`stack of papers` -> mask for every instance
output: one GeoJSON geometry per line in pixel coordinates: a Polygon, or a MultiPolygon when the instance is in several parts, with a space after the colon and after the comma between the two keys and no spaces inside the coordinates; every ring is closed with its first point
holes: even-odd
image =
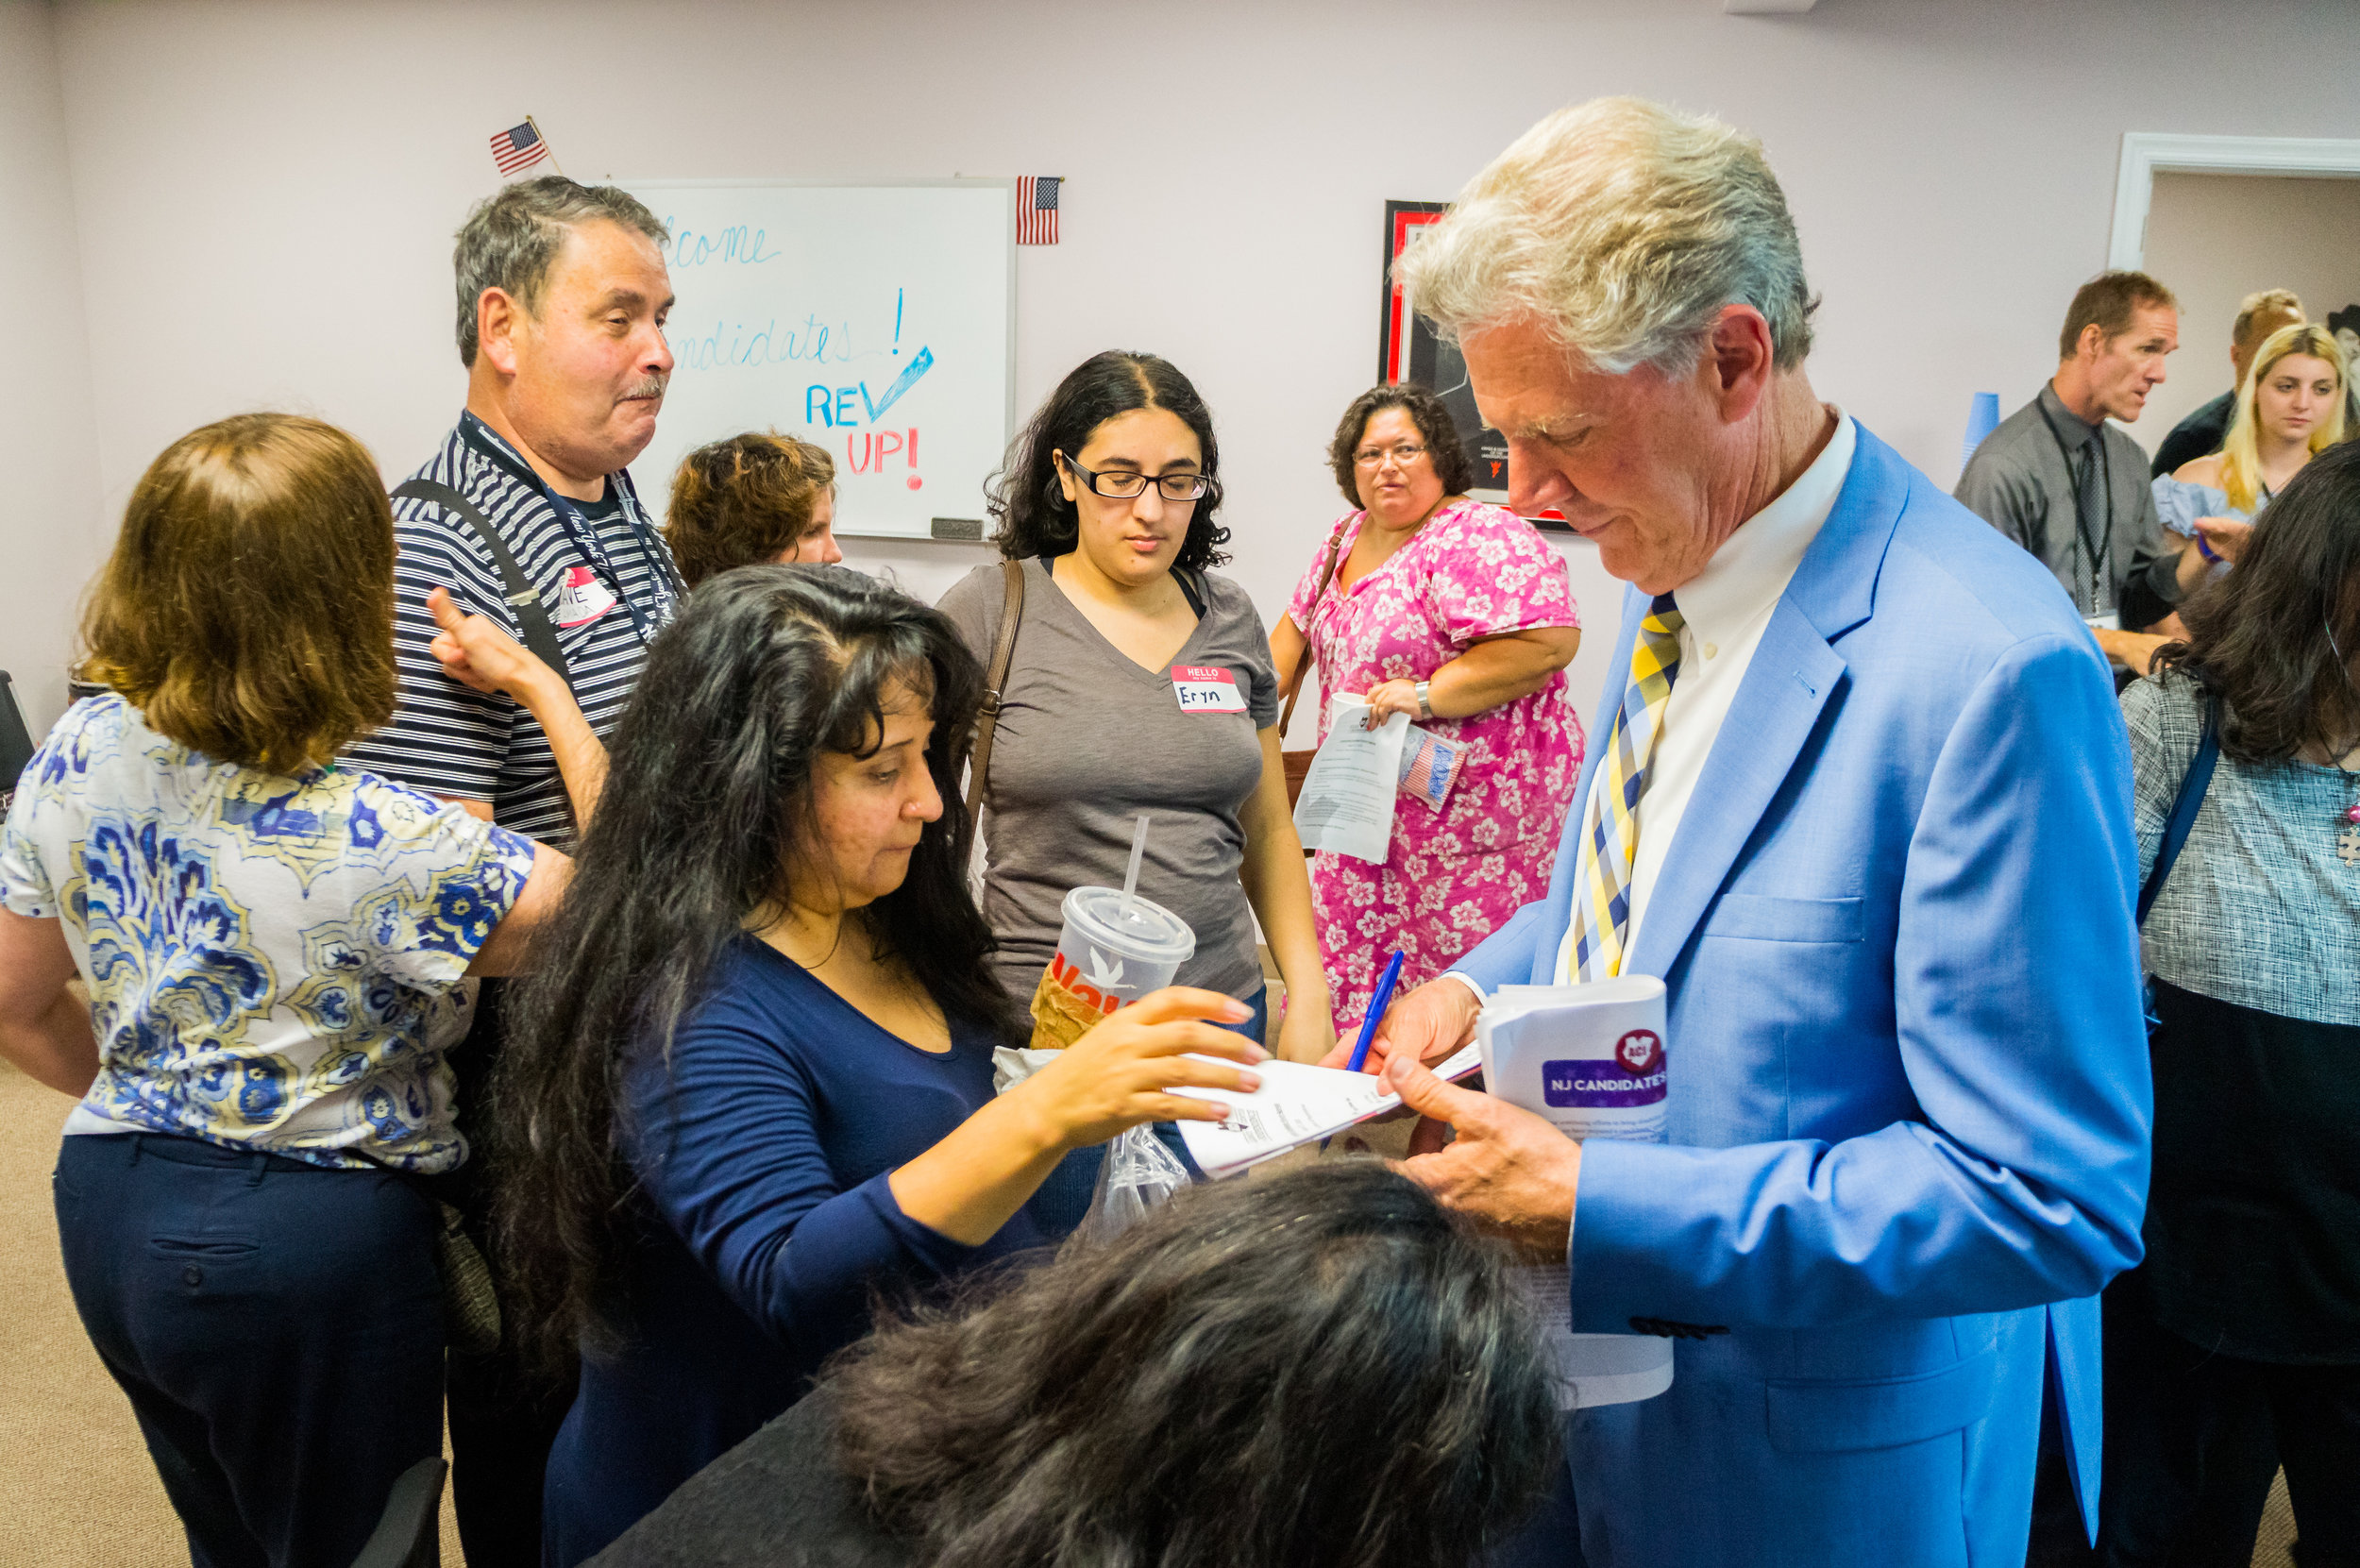
{"type": "MultiPolygon", "coordinates": [[[[1228,1105],[1232,1114],[1220,1124],[1193,1120],[1177,1123],[1190,1154],[1206,1176],[1222,1178],[1394,1109],[1400,1103],[1380,1076],[1273,1059],[1254,1067],[1262,1083],[1252,1094],[1196,1087],[1174,1092],[1228,1105]]],[[[1467,1076],[1481,1068],[1480,1049],[1471,1044],[1433,1069],[1447,1081],[1467,1076]]]]}

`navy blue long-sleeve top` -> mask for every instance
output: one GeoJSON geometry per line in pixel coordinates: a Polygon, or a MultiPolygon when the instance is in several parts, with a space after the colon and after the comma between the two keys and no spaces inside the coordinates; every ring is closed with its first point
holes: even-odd
{"type": "Polygon", "coordinates": [[[1088,1194],[1082,1171],[1066,1172],[980,1248],[959,1244],[902,1214],[887,1184],[890,1172],[934,1146],[992,1097],[992,1038],[979,1023],[952,1017],[949,1053],[932,1054],[887,1033],[774,949],[746,936],[724,954],[712,996],[679,1027],[669,1064],[650,1058],[628,1075],[622,1119],[627,1157],[639,1180],[640,1239],[626,1263],[623,1348],[584,1357],[580,1390],[550,1457],[546,1486],[545,1560],[563,1568],[596,1553],[691,1475],[795,1403],[826,1356],[867,1331],[872,1290],[912,1289],[1056,1239],[1075,1223],[1088,1194]]]}

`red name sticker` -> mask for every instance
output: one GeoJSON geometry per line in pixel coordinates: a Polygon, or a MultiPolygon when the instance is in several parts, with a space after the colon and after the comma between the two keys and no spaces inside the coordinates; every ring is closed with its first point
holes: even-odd
{"type": "Polygon", "coordinates": [[[1179,707],[1185,713],[1245,713],[1247,704],[1230,669],[1217,666],[1173,666],[1172,674],[1179,707]]]}

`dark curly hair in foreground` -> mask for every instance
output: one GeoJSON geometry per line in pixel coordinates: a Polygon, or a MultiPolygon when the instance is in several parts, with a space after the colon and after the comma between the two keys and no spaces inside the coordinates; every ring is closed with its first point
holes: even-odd
{"type": "Polygon", "coordinates": [[[1548,1484],[1559,1423],[1543,1353],[1499,1250],[1443,1210],[1424,1190],[1373,1160],[1319,1164],[1268,1180],[1195,1187],[1107,1247],[1070,1246],[1051,1265],[986,1281],[981,1306],[925,1309],[840,1354],[821,1381],[839,1405],[839,1466],[887,1529],[914,1540],[928,1568],[1457,1568],[1520,1522],[1548,1484]]]}

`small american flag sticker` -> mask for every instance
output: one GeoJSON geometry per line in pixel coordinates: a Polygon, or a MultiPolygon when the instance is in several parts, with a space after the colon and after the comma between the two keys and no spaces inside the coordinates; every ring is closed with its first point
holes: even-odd
{"type": "Polygon", "coordinates": [[[491,137],[490,143],[499,173],[504,177],[512,175],[548,157],[548,146],[529,115],[526,121],[491,137]]]}
{"type": "Polygon", "coordinates": [[[1058,244],[1058,217],[1061,177],[1020,177],[1018,181],[1016,244],[1048,245],[1058,244]]]}

